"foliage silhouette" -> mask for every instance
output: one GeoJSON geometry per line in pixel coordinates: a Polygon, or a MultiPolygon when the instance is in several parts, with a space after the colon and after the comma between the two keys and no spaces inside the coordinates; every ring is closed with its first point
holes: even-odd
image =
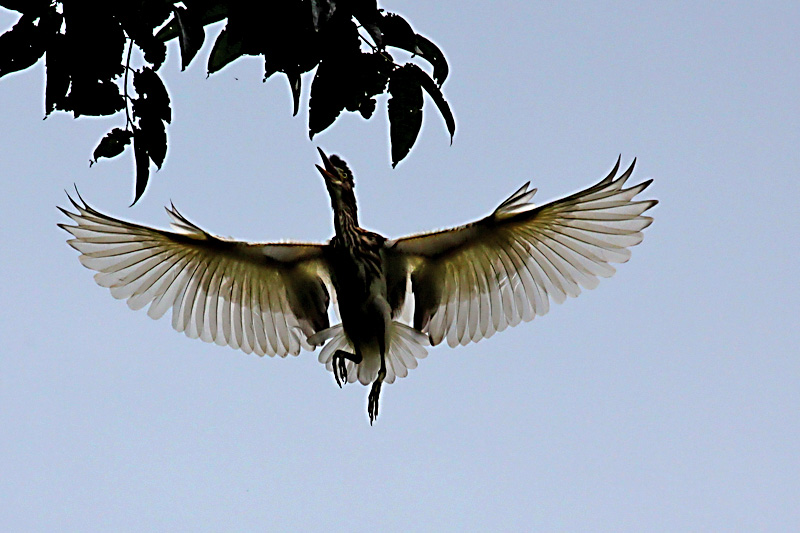
{"type": "Polygon", "coordinates": [[[182,71],[192,63],[205,41],[205,26],[226,20],[226,24],[213,43],[206,68],[210,76],[245,54],[264,57],[264,81],[277,73],[286,75],[293,98],[293,115],[299,111],[302,75],[315,69],[309,102],[309,135],[310,139],[333,124],[343,111],[356,112],[366,119],[373,116],[379,95],[388,94],[392,167],[397,165],[410,151],[422,126],[422,89],[432,98],[444,120],[452,141],[456,123],[441,90],[450,69],[442,52],[432,41],[416,33],[403,17],[378,8],[376,0],[284,0],[276,2],[252,2],[245,0],[134,0],[123,2],[83,2],[75,0],[0,0],[1,7],[22,13],[17,23],[0,37],[0,77],[28,68],[46,58],[45,117],[54,111],[72,112],[75,117],[124,114],[126,126],[113,128],[98,142],[90,162],[119,156],[132,144],[136,171],[134,204],[141,197],[149,180],[151,163],[161,168],[167,153],[167,126],[171,120],[171,100],[158,72],[167,56],[166,42],[178,40],[182,71]],[[399,65],[386,48],[397,48],[423,60],[432,68],[432,77],[412,61],[399,65]],[[133,48],[140,50],[145,64],[139,69],[130,68],[133,48]]]}

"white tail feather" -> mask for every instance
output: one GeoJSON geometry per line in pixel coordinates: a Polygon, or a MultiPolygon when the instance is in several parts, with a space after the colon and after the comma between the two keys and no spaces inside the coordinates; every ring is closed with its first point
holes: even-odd
{"type": "MultiPolygon", "coordinates": [[[[425,346],[429,345],[428,337],[409,326],[397,321],[393,321],[387,336],[388,344],[388,353],[386,357],[386,375],[384,382],[393,383],[396,377],[406,377],[409,370],[417,367],[417,360],[427,357],[427,350],[425,346]]],[[[318,361],[325,365],[327,370],[333,372],[333,356],[338,349],[354,353],[353,345],[347,337],[341,323],[316,333],[308,339],[309,344],[318,346],[325,344],[319,355],[318,361]]],[[[377,377],[380,365],[379,353],[373,354],[362,354],[363,358],[362,363],[356,364],[351,361],[346,361],[347,381],[351,383],[358,381],[365,385],[372,383],[377,377]]]]}

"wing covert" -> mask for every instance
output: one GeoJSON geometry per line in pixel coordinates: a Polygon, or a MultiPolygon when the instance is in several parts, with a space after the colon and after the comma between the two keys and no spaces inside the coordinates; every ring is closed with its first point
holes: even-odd
{"type": "Polygon", "coordinates": [[[322,255],[322,245],[285,243],[244,243],[213,236],[187,220],[173,207],[166,209],[172,220],[172,231],[159,230],[113,218],[69,197],[77,213],[58,208],[77,225],[58,224],[75,237],[67,242],[81,253],[80,260],[83,265],[97,272],[95,279],[98,284],[109,289],[115,298],[124,299],[133,310],[149,305],[148,315],[156,320],[172,308],[172,326],[190,337],[264,355],[297,355],[301,348],[313,350],[306,340],[310,335],[329,326],[327,311],[329,297],[325,284],[327,270],[322,255]]]}

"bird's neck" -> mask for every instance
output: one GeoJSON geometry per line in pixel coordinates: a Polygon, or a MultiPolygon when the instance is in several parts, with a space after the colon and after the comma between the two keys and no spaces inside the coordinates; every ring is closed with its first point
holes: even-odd
{"type": "Polygon", "coordinates": [[[336,235],[341,239],[348,240],[355,234],[358,227],[359,227],[357,213],[357,209],[355,205],[349,205],[341,203],[333,203],[334,217],[334,223],[336,235]]]}

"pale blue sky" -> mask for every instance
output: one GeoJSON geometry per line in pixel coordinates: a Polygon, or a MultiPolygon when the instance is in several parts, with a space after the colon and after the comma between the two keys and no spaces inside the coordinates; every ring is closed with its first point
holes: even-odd
{"type": "MultiPolygon", "coordinates": [[[[800,4],[794,1],[762,3],[564,3],[391,1],[381,6],[401,13],[445,50],[452,71],[444,90],[456,116],[458,132],[451,148],[442,120],[429,102],[423,132],[409,158],[391,170],[384,110],[369,123],[349,115],[309,143],[306,112],[292,119],[287,83],[277,76],[262,85],[258,61],[241,61],[206,80],[203,67],[207,47],[194,67],[181,74],[174,51],[161,71],[173,99],[168,159],[139,204],[132,208],[132,162],[128,155],[87,168],[93,144],[118,120],[75,120],[64,114],[43,118],[43,65],[0,80],[0,243],[2,354],[0,358],[0,523],[14,531],[252,531],[290,529],[309,531],[504,530],[612,531],[743,530],[800,530],[800,384],[798,259],[800,175],[800,4]],[[57,226],[67,187],[77,184],[86,200],[107,213],[163,228],[168,222],[162,207],[172,199],[187,217],[215,233],[249,240],[326,240],[332,233],[329,199],[314,166],[317,146],[342,155],[355,171],[362,225],[390,236],[455,225],[484,215],[528,179],[539,189],[538,203],[573,192],[603,177],[621,152],[623,165],[638,157],[634,181],[655,178],[645,196],[659,198],[654,224],[617,275],[542,317],[467,348],[436,347],[411,375],[384,389],[380,419],[370,428],[365,412],[367,389],[355,384],[340,390],[312,353],[284,360],[249,355],[186,337],[115,300],[94,282],[57,226]]],[[[14,22],[13,14],[0,11],[0,31],[14,22]]]]}

